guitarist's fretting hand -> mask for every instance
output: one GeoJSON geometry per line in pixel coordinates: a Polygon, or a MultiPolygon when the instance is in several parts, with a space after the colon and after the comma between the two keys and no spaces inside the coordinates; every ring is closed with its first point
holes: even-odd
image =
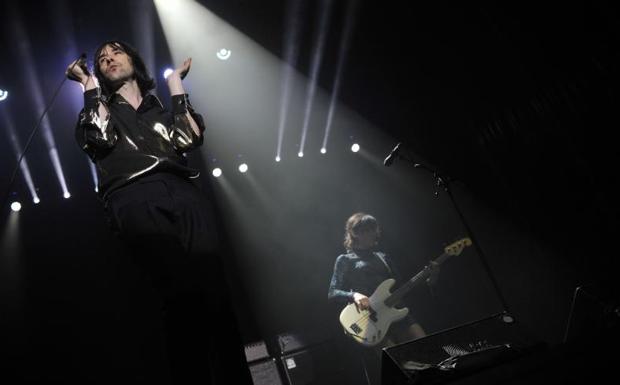
{"type": "Polygon", "coordinates": [[[354,301],[359,310],[365,310],[369,308],[370,306],[369,298],[366,296],[362,294],[355,292],[353,295],[354,301]]]}
{"type": "Polygon", "coordinates": [[[436,283],[440,270],[439,264],[438,263],[434,261],[430,261],[429,265],[428,266],[429,271],[429,275],[426,281],[428,285],[433,285],[436,283]]]}

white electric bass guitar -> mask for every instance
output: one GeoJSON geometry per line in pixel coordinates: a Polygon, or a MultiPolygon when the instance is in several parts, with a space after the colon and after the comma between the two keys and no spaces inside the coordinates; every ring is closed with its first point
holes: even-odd
{"type": "MultiPolygon", "coordinates": [[[[359,343],[366,346],[374,346],[379,344],[383,339],[392,323],[402,319],[408,314],[409,310],[405,308],[398,309],[394,307],[398,302],[408,291],[431,275],[432,266],[428,265],[393,293],[389,291],[395,283],[395,279],[387,279],[380,284],[369,298],[370,308],[361,311],[355,303],[350,303],[341,311],[339,319],[346,333],[359,343]]],[[[441,264],[451,256],[459,255],[465,247],[473,244],[469,238],[464,238],[446,247],[443,253],[432,262],[436,266],[441,264]]]]}

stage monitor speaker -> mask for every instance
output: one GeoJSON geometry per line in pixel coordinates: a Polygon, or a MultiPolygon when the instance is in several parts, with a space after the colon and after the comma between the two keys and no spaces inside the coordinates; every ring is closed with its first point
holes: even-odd
{"type": "Polygon", "coordinates": [[[441,384],[468,379],[466,383],[488,383],[481,377],[474,378],[476,374],[489,367],[514,360],[535,351],[544,350],[545,345],[537,340],[518,323],[511,314],[501,313],[477,321],[384,349],[382,353],[382,385],[441,384]]]}
{"type": "Polygon", "coordinates": [[[564,343],[576,346],[581,346],[596,349],[597,345],[604,346],[616,346],[620,341],[620,301],[610,290],[595,284],[590,284],[577,287],[574,292],[573,299],[565,332],[564,343]]]}

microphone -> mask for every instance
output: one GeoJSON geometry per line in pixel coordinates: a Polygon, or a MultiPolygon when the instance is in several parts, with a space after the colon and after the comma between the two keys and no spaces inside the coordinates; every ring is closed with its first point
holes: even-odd
{"type": "Polygon", "coordinates": [[[87,76],[91,76],[87,66],[87,57],[86,53],[83,52],[78,59],[71,67],[70,69],[66,71],[66,76],[71,80],[78,81],[79,83],[80,79],[75,76],[72,72],[73,68],[77,65],[87,76]]]}
{"type": "Polygon", "coordinates": [[[78,64],[85,64],[86,62],[87,57],[86,53],[82,53],[79,58],[78,60],[78,64]]]}
{"type": "Polygon", "coordinates": [[[90,77],[90,73],[88,69],[87,62],[87,56],[85,52],[83,52],[80,56],[78,63],[78,64],[86,75],[90,77]]]}
{"type": "Polygon", "coordinates": [[[399,142],[385,159],[383,163],[385,164],[383,165],[387,167],[391,166],[391,165],[398,156],[400,149],[401,142],[400,144],[399,142]]]}

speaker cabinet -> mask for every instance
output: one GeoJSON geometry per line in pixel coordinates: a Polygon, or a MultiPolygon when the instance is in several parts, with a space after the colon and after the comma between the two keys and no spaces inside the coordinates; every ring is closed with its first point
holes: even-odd
{"type": "Polygon", "coordinates": [[[489,368],[512,361],[536,351],[544,350],[545,345],[537,341],[508,313],[500,313],[487,318],[384,349],[382,353],[382,385],[419,384],[440,384],[468,378],[473,383],[486,383],[479,374],[489,368]]]}
{"type": "Polygon", "coordinates": [[[244,349],[246,358],[252,379],[254,385],[283,385],[276,359],[270,357],[266,345],[264,341],[258,341],[258,342],[245,345],[244,349]]]}
{"type": "Polygon", "coordinates": [[[337,355],[336,349],[331,342],[325,342],[317,345],[307,346],[306,348],[285,354],[281,358],[283,366],[289,385],[340,385],[345,382],[343,369],[340,364],[340,359],[337,355]]]}
{"type": "Polygon", "coordinates": [[[251,374],[252,380],[254,385],[283,385],[283,383],[278,370],[276,360],[273,358],[267,358],[269,359],[254,362],[249,364],[249,369],[251,374]]]}

